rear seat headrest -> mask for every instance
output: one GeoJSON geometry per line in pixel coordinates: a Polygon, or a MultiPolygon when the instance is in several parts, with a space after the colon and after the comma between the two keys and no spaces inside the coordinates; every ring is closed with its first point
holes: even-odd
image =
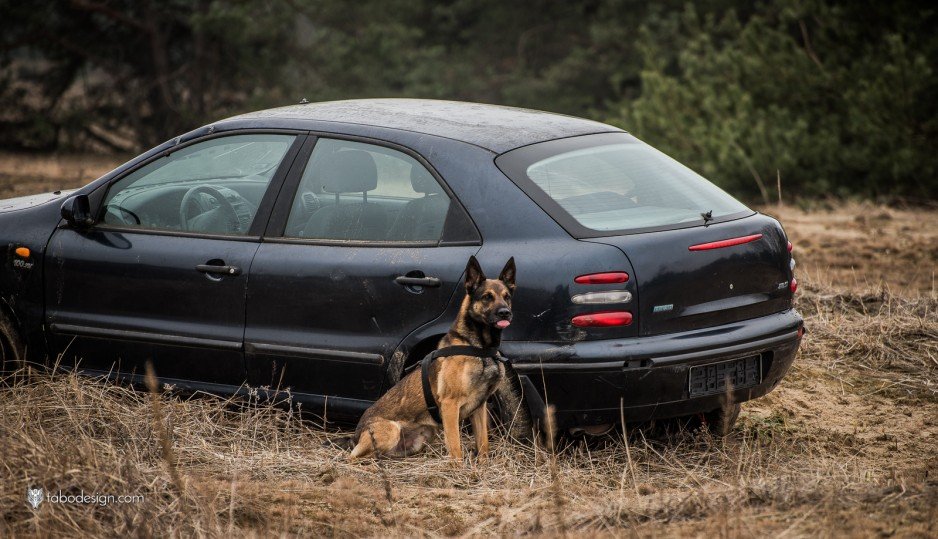
{"type": "Polygon", "coordinates": [[[365,192],[373,190],[377,187],[377,168],[374,160],[370,153],[360,150],[341,150],[325,158],[322,167],[322,171],[320,175],[323,191],[330,193],[344,193],[365,192]]]}
{"type": "Polygon", "coordinates": [[[410,177],[412,188],[416,193],[431,194],[441,193],[443,191],[433,176],[422,166],[415,163],[411,167],[410,177]]]}

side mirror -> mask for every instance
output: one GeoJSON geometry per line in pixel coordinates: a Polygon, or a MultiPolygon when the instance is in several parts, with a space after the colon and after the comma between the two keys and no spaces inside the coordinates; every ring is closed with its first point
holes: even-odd
{"type": "Polygon", "coordinates": [[[80,194],[71,197],[65,200],[61,208],[61,215],[70,226],[77,228],[85,228],[94,224],[94,220],[91,214],[90,204],[88,196],[84,194],[80,194]]]}

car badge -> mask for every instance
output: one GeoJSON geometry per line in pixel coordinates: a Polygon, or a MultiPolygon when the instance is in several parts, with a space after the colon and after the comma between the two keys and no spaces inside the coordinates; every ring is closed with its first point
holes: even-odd
{"type": "Polygon", "coordinates": [[[13,267],[20,268],[28,270],[33,267],[34,263],[24,260],[18,259],[14,259],[12,263],[13,267]]]}
{"type": "Polygon", "coordinates": [[[666,312],[672,311],[674,306],[673,304],[666,304],[664,305],[658,305],[653,307],[653,313],[657,313],[666,312]]]}

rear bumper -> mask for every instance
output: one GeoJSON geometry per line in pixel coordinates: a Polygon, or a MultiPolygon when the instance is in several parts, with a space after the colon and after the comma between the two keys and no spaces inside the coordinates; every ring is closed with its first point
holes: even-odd
{"type": "Polygon", "coordinates": [[[735,403],[759,397],[771,391],[789,370],[800,342],[803,319],[793,308],[780,313],[720,326],[664,335],[625,339],[602,340],[574,343],[503,342],[501,348],[521,377],[526,399],[536,416],[546,404],[554,406],[556,425],[561,428],[619,422],[623,414],[628,422],[693,414],[717,409],[728,398],[726,393],[690,398],[689,379],[691,367],[739,357],[759,355],[762,363],[761,382],[751,387],[733,390],[730,395],[735,403]]]}

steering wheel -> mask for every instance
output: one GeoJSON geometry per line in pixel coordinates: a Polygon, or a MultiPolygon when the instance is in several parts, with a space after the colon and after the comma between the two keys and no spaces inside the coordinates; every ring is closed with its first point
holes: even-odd
{"type": "Polygon", "coordinates": [[[126,214],[133,218],[135,222],[134,225],[141,225],[141,220],[137,214],[132,211],[117,204],[107,204],[107,210],[111,210],[113,209],[118,211],[120,219],[126,223],[126,219],[124,219],[123,214],[126,214]]]}
{"type": "Polygon", "coordinates": [[[196,202],[196,197],[201,194],[208,194],[217,200],[219,204],[219,208],[230,218],[230,222],[238,225],[240,222],[237,212],[231,203],[216,187],[204,185],[190,188],[184,195],[180,204],[180,223],[183,230],[190,230],[189,226],[188,209],[189,205],[196,202]]]}

